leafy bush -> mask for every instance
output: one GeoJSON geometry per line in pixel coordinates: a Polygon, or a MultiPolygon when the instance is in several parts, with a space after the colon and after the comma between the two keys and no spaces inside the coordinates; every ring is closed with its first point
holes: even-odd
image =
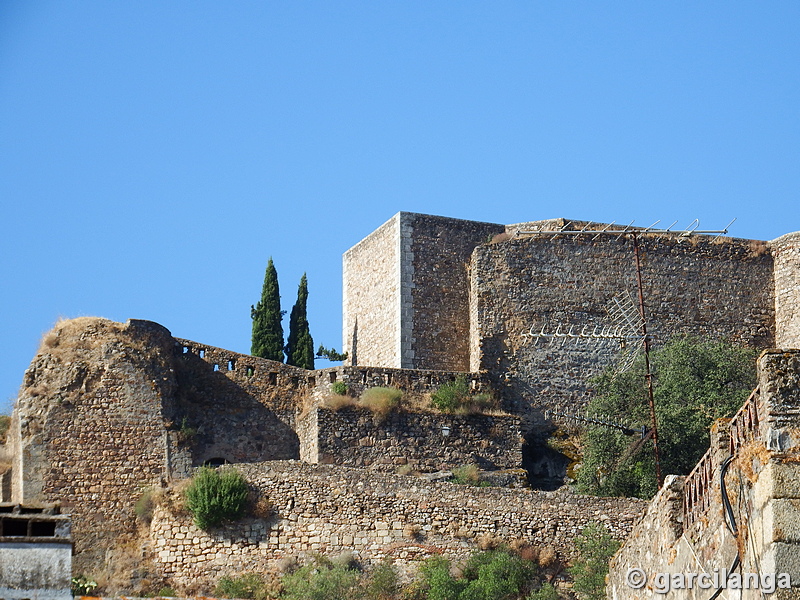
{"type": "Polygon", "coordinates": [[[435,408],[444,412],[452,413],[461,407],[464,402],[468,400],[470,392],[469,385],[465,377],[459,376],[455,381],[446,383],[439,387],[431,396],[431,405],[435,408]]]}
{"type": "Polygon", "coordinates": [[[307,565],[284,577],[282,581],[283,589],[282,599],[291,600],[316,600],[345,599],[354,596],[359,582],[359,575],[357,571],[341,566],[337,566],[327,559],[319,557],[314,563],[307,565]]]}
{"type": "Polygon", "coordinates": [[[186,500],[186,506],[193,516],[195,524],[201,529],[207,529],[218,525],[224,520],[235,520],[243,516],[247,502],[248,490],[247,482],[241,474],[235,470],[230,468],[217,470],[209,467],[202,467],[193,478],[185,492],[186,500]]]}
{"type": "Polygon", "coordinates": [[[365,589],[366,595],[369,600],[390,600],[396,597],[400,590],[400,587],[398,574],[391,562],[385,560],[372,568],[368,573],[365,589]]]}
{"type": "Polygon", "coordinates": [[[504,550],[492,550],[475,553],[467,562],[464,568],[462,577],[458,579],[453,577],[450,572],[450,563],[444,557],[434,557],[427,560],[420,568],[421,581],[419,586],[427,600],[512,600],[528,589],[535,579],[537,572],[536,565],[504,550]]]}
{"type": "Polygon", "coordinates": [[[596,522],[590,522],[574,541],[580,557],[568,571],[574,576],[574,584],[573,589],[578,592],[581,597],[590,600],[602,600],[606,597],[605,590],[605,577],[608,572],[610,559],[620,547],[620,543],[611,537],[605,526],[596,522]]]}
{"type": "Polygon", "coordinates": [[[156,596],[161,597],[175,597],[178,595],[173,588],[169,587],[162,587],[157,592],[156,596]]]}
{"type": "Polygon", "coordinates": [[[454,477],[454,482],[463,485],[471,485],[481,487],[486,487],[491,486],[489,482],[481,480],[480,473],[478,466],[474,464],[470,464],[457,467],[452,470],[454,477]]]}
{"type": "Polygon", "coordinates": [[[544,583],[539,589],[534,591],[528,596],[526,600],[559,600],[560,597],[555,587],[549,583],[544,583]]]}
{"type": "MultiPolygon", "coordinates": [[[[731,415],[739,408],[755,385],[755,351],[724,342],[705,340],[692,337],[677,337],[651,355],[662,474],[688,474],[709,447],[709,427],[715,419],[731,415]]],[[[643,444],[636,452],[629,451],[634,440],[620,432],[599,426],[589,426],[586,432],[583,462],[578,472],[578,486],[581,491],[600,495],[652,497],[657,490],[652,443],[643,444]]],[[[618,375],[609,370],[591,382],[599,393],[589,404],[589,415],[618,421],[634,429],[643,425],[651,427],[643,356],[628,371],[618,375]]]]}
{"type": "Polygon", "coordinates": [[[222,577],[218,582],[215,593],[218,597],[227,598],[262,600],[267,597],[266,588],[266,584],[262,576],[257,573],[249,573],[236,577],[222,577]]]}
{"type": "Polygon", "coordinates": [[[470,385],[465,376],[458,376],[454,381],[443,384],[431,396],[431,406],[443,412],[466,414],[478,413],[496,408],[496,399],[492,394],[486,393],[473,394],[470,389],[470,385]]]}
{"type": "Polygon", "coordinates": [[[71,578],[71,590],[73,596],[83,596],[90,595],[98,586],[97,582],[83,575],[79,575],[71,578]]]}
{"type": "Polygon", "coordinates": [[[348,388],[347,384],[343,381],[335,381],[331,386],[331,392],[336,395],[345,396],[348,394],[348,388]]]}

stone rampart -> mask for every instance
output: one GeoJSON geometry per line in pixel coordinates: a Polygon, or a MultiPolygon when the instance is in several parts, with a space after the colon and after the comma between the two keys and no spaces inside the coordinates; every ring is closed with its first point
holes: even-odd
{"type": "MultiPolygon", "coordinates": [[[[489,371],[498,385],[503,386],[509,403],[523,414],[532,406],[539,409],[585,402],[587,379],[618,360],[620,340],[570,339],[562,334],[601,332],[612,324],[609,314],[618,299],[639,311],[633,244],[629,239],[603,236],[593,240],[588,236],[558,237],[533,235],[477,247],[473,255],[471,273],[473,338],[478,344],[473,353],[471,369],[489,371]]],[[[686,239],[669,236],[640,236],[643,289],[648,329],[657,345],[678,334],[721,337],[752,346],[765,347],[773,343],[774,303],[772,280],[772,258],[763,242],[694,236],[686,239]]],[[[628,345],[640,343],[630,339],[628,345]]]]}
{"type": "Polygon", "coordinates": [[[151,545],[157,567],[177,585],[213,584],[221,576],[275,567],[281,558],[319,553],[332,556],[351,551],[368,564],[391,556],[401,568],[408,568],[413,561],[435,554],[444,554],[462,560],[477,548],[477,538],[488,534],[507,541],[522,538],[541,547],[550,546],[563,557],[573,556],[575,535],[591,520],[606,523],[613,535],[623,540],[646,503],[637,499],[584,497],[564,492],[541,492],[495,488],[478,488],[447,483],[432,483],[416,477],[384,474],[342,467],[279,461],[259,464],[235,465],[251,483],[269,497],[275,513],[268,519],[249,518],[208,533],[198,530],[185,515],[175,515],[159,507],[151,524],[151,545]]]}
{"type": "Polygon", "coordinates": [[[308,418],[315,422],[307,426],[316,433],[309,437],[314,447],[302,453],[303,460],[312,463],[333,464],[394,473],[399,467],[426,472],[448,470],[473,463],[483,470],[513,469],[520,467],[522,460],[519,418],[507,415],[453,415],[425,412],[394,411],[382,416],[364,408],[347,407],[337,411],[323,408],[310,412],[308,418]]]}

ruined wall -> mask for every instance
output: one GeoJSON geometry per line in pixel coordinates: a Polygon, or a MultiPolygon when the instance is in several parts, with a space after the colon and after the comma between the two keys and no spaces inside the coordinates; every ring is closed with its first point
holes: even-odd
{"type": "Polygon", "coordinates": [[[563,556],[572,556],[575,536],[590,519],[605,522],[616,537],[623,539],[646,503],[634,499],[575,496],[568,493],[537,492],[496,488],[478,488],[446,483],[432,483],[416,477],[392,475],[328,465],[309,465],[293,462],[236,465],[246,478],[268,496],[274,508],[274,515],[266,519],[249,518],[209,533],[198,530],[185,515],[176,516],[158,508],[151,525],[151,545],[158,568],[178,585],[211,586],[220,576],[275,567],[279,558],[317,552],[331,556],[350,551],[369,563],[391,556],[402,569],[414,560],[441,553],[460,560],[475,550],[478,536],[488,533],[509,541],[522,537],[539,546],[551,546],[563,556]]]}
{"type": "Polygon", "coordinates": [[[775,289],[776,320],[775,346],[783,348],[795,348],[800,347],[800,233],[789,233],[771,242],[769,246],[775,262],[774,273],[775,289]]]}
{"type": "Polygon", "coordinates": [[[345,253],[343,261],[343,347],[350,355],[349,364],[404,368],[467,371],[469,363],[469,291],[467,267],[473,247],[505,229],[501,225],[401,212],[345,253]]]}
{"type": "Polygon", "coordinates": [[[124,325],[101,319],[83,318],[61,323],[44,338],[40,351],[25,374],[12,419],[12,444],[14,451],[12,490],[14,501],[24,503],[59,502],[73,517],[75,550],[78,569],[91,560],[100,560],[107,546],[135,530],[133,519],[133,505],[143,486],[168,479],[171,459],[179,450],[171,445],[165,422],[170,419],[176,382],[172,366],[173,340],[166,329],[153,323],[133,320],[124,325]]]}
{"type": "Polygon", "coordinates": [[[399,213],[343,254],[343,351],[349,354],[348,364],[393,367],[401,367],[400,338],[400,218],[402,213],[399,213]]]}
{"type": "Polygon", "coordinates": [[[313,448],[303,452],[303,459],[309,462],[367,468],[386,472],[395,472],[400,466],[425,472],[447,470],[470,464],[477,464],[481,469],[490,470],[520,468],[522,459],[521,453],[522,441],[519,429],[519,419],[513,416],[469,415],[451,415],[434,413],[395,411],[381,418],[365,408],[350,407],[335,411],[323,408],[314,411],[308,416],[316,422],[308,426],[317,434],[310,438],[313,448]]]}
{"type": "MultiPolygon", "coordinates": [[[[539,408],[584,402],[586,379],[615,361],[620,345],[617,341],[604,342],[538,339],[530,333],[561,333],[599,330],[609,323],[608,312],[621,293],[638,308],[634,253],[630,239],[575,237],[529,236],[477,247],[473,255],[471,275],[473,334],[479,345],[473,356],[472,370],[489,369],[499,384],[505,386],[507,400],[524,412],[529,405],[539,408]]],[[[760,348],[773,343],[774,303],[772,280],[772,259],[763,242],[698,237],[681,240],[673,236],[641,237],[642,275],[648,327],[657,344],[665,342],[670,336],[682,333],[727,338],[760,348]]]]}
{"type": "Polygon", "coordinates": [[[281,363],[233,352],[187,340],[175,339],[176,399],[177,412],[172,425],[180,434],[183,430],[184,443],[191,451],[193,467],[212,459],[223,459],[229,462],[252,462],[299,458],[299,440],[295,430],[295,416],[298,408],[317,383],[316,373],[281,363]]]}
{"type": "MultiPolygon", "coordinates": [[[[740,574],[790,574],[791,589],[778,589],[771,597],[780,600],[800,597],[800,425],[800,351],[769,350],[759,358],[759,387],[732,420],[719,422],[712,432],[712,446],[687,478],[669,478],[612,562],[607,595],[615,600],[649,599],[664,583],[656,578],[659,572],[671,576],[691,573],[712,575],[730,568],[738,551],[741,561],[740,574]],[[731,454],[734,458],[725,476],[725,488],[730,500],[738,531],[735,536],[726,523],[720,480],[721,462],[731,454]],[[641,589],[632,589],[626,578],[631,568],[641,568],[649,578],[641,589]]],[[[674,589],[659,596],[667,599],[705,600],[717,589],[694,583],[692,589],[674,589]]],[[[762,590],[751,586],[738,596],[745,600],[762,599],[762,590]]]]}

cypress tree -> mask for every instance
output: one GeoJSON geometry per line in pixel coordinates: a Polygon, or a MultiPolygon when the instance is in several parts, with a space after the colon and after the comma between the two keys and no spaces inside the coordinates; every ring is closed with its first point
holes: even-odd
{"type": "Polygon", "coordinates": [[[280,362],[284,360],[283,343],[283,329],[281,323],[283,313],[280,309],[280,298],[277,274],[271,257],[267,266],[262,290],[261,299],[255,307],[251,306],[251,317],[253,322],[251,351],[252,355],[280,362]]]}
{"type": "Polygon", "coordinates": [[[310,370],[314,370],[314,355],[313,342],[310,332],[307,317],[307,302],[308,294],[306,273],[301,279],[298,289],[297,301],[293,307],[290,316],[289,334],[287,346],[287,364],[310,370]]]}

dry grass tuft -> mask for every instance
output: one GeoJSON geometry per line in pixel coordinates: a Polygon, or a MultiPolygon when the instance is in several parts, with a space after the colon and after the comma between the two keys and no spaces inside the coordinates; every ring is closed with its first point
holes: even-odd
{"type": "Polygon", "coordinates": [[[538,549],[538,557],[537,561],[540,566],[544,568],[547,568],[555,564],[558,559],[557,553],[553,547],[549,546],[546,546],[538,549]]]}
{"type": "Polygon", "coordinates": [[[390,412],[399,407],[403,396],[402,391],[396,388],[380,387],[375,387],[367,390],[362,394],[359,403],[362,406],[370,410],[376,418],[379,423],[384,421],[390,412]]]}
{"type": "Polygon", "coordinates": [[[359,405],[357,400],[349,396],[341,395],[330,395],[322,402],[322,407],[336,411],[352,407],[356,407],[359,405]]]}
{"type": "Polygon", "coordinates": [[[495,244],[503,242],[509,240],[513,236],[508,233],[505,232],[494,235],[489,242],[491,244],[495,244]]]}
{"type": "Polygon", "coordinates": [[[490,532],[486,532],[486,533],[479,535],[477,539],[477,544],[480,550],[486,551],[487,550],[496,550],[504,545],[503,539],[490,532]]]}

